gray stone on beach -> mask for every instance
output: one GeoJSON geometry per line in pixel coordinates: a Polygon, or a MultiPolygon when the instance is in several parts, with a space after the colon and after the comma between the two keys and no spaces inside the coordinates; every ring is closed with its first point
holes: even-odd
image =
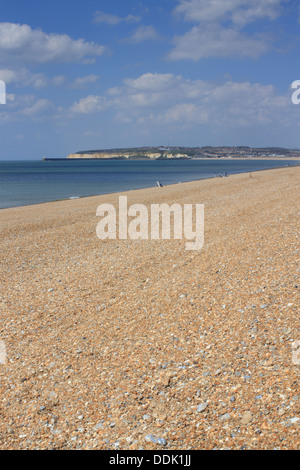
{"type": "Polygon", "coordinates": [[[154,436],[153,434],[150,434],[145,437],[146,440],[153,443],[162,445],[166,445],[167,442],[166,441],[164,438],[154,436]]]}
{"type": "Polygon", "coordinates": [[[102,429],[104,426],[102,422],[98,423],[97,423],[95,427],[95,429],[102,429]]]}
{"type": "Polygon", "coordinates": [[[208,404],[209,403],[202,403],[198,405],[197,408],[197,412],[202,412],[207,408],[208,404]]]}
{"type": "Polygon", "coordinates": [[[219,421],[228,421],[231,417],[230,413],[226,413],[222,415],[221,415],[219,419],[221,420],[219,421]]]}

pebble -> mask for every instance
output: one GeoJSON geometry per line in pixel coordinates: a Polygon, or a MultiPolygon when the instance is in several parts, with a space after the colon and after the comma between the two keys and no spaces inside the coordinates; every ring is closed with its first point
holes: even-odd
{"type": "Polygon", "coordinates": [[[300,365],[300,340],[299,340],[292,342],[292,363],[295,365],[300,365]]]}
{"type": "Polygon", "coordinates": [[[197,406],[197,412],[202,412],[208,407],[208,403],[204,402],[206,403],[202,403],[197,406]]]}
{"type": "Polygon", "coordinates": [[[162,445],[166,445],[167,443],[167,442],[164,438],[153,436],[155,435],[150,434],[148,435],[146,435],[145,440],[156,444],[162,445]]]}
{"type": "Polygon", "coordinates": [[[222,415],[219,417],[220,422],[221,421],[227,421],[231,419],[231,415],[230,413],[226,413],[222,415]]]}
{"type": "Polygon", "coordinates": [[[251,412],[248,411],[244,413],[241,419],[241,424],[245,425],[250,423],[252,421],[253,417],[251,412]]]}
{"type": "MultiPolygon", "coordinates": [[[[118,203],[118,196],[113,195],[0,211],[1,240],[0,261],[1,321],[3,325],[0,335],[9,353],[6,364],[0,364],[1,420],[0,449],[76,449],[95,448],[102,450],[158,449],[178,452],[193,449],[295,449],[299,446],[298,389],[298,365],[294,363],[298,349],[296,273],[298,242],[295,215],[299,209],[295,195],[299,187],[299,168],[257,172],[254,181],[241,174],[232,177],[233,185],[214,180],[189,183],[182,188],[165,187],[166,202],[206,203],[208,209],[205,222],[206,240],[200,253],[187,252],[181,240],[146,241],[116,240],[99,241],[95,234],[97,205],[103,201],[118,203]],[[141,282],[149,278],[147,289],[141,289],[141,282]]],[[[130,193],[130,201],[143,203],[162,202],[149,189],[130,193]]]]}

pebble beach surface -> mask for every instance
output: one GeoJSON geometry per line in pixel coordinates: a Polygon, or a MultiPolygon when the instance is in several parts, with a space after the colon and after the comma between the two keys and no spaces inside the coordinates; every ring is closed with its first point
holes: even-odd
{"type": "Polygon", "coordinates": [[[201,251],[186,251],[185,240],[99,240],[96,235],[98,204],[110,203],[118,207],[118,194],[108,195],[0,210],[1,265],[0,334],[0,449],[199,450],[222,449],[299,450],[299,377],[300,355],[299,306],[299,167],[284,168],[127,192],[128,204],[143,203],[148,207],[153,203],[205,204],[205,242],[201,251]]]}

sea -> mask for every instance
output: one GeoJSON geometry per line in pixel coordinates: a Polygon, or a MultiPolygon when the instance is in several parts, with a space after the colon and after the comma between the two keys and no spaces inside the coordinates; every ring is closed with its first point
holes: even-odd
{"type": "Polygon", "coordinates": [[[69,160],[65,159],[39,160],[0,161],[0,209],[16,207],[59,200],[64,200],[111,193],[157,186],[157,182],[164,186],[177,183],[203,179],[228,176],[239,173],[250,172],[280,167],[299,165],[296,160],[223,159],[218,159],[138,160],[69,160]]]}

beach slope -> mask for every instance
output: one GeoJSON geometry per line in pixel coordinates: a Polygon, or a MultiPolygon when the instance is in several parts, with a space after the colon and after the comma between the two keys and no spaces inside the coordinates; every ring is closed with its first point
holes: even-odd
{"type": "Polygon", "coordinates": [[[156,203],[205,204],[205,241],[201,252],[185,251],[185,240],[99,240],[96,235],[98,205],[106,202],[118,206],[118,194],[0,210],[1,264],[0,339],[6,351],[6,360],[0,363],[0,449],[265,449],[296,449],[299,444],[299,198],[300,167],[264,171],[127,192],[128,203],[156,203]]]}

